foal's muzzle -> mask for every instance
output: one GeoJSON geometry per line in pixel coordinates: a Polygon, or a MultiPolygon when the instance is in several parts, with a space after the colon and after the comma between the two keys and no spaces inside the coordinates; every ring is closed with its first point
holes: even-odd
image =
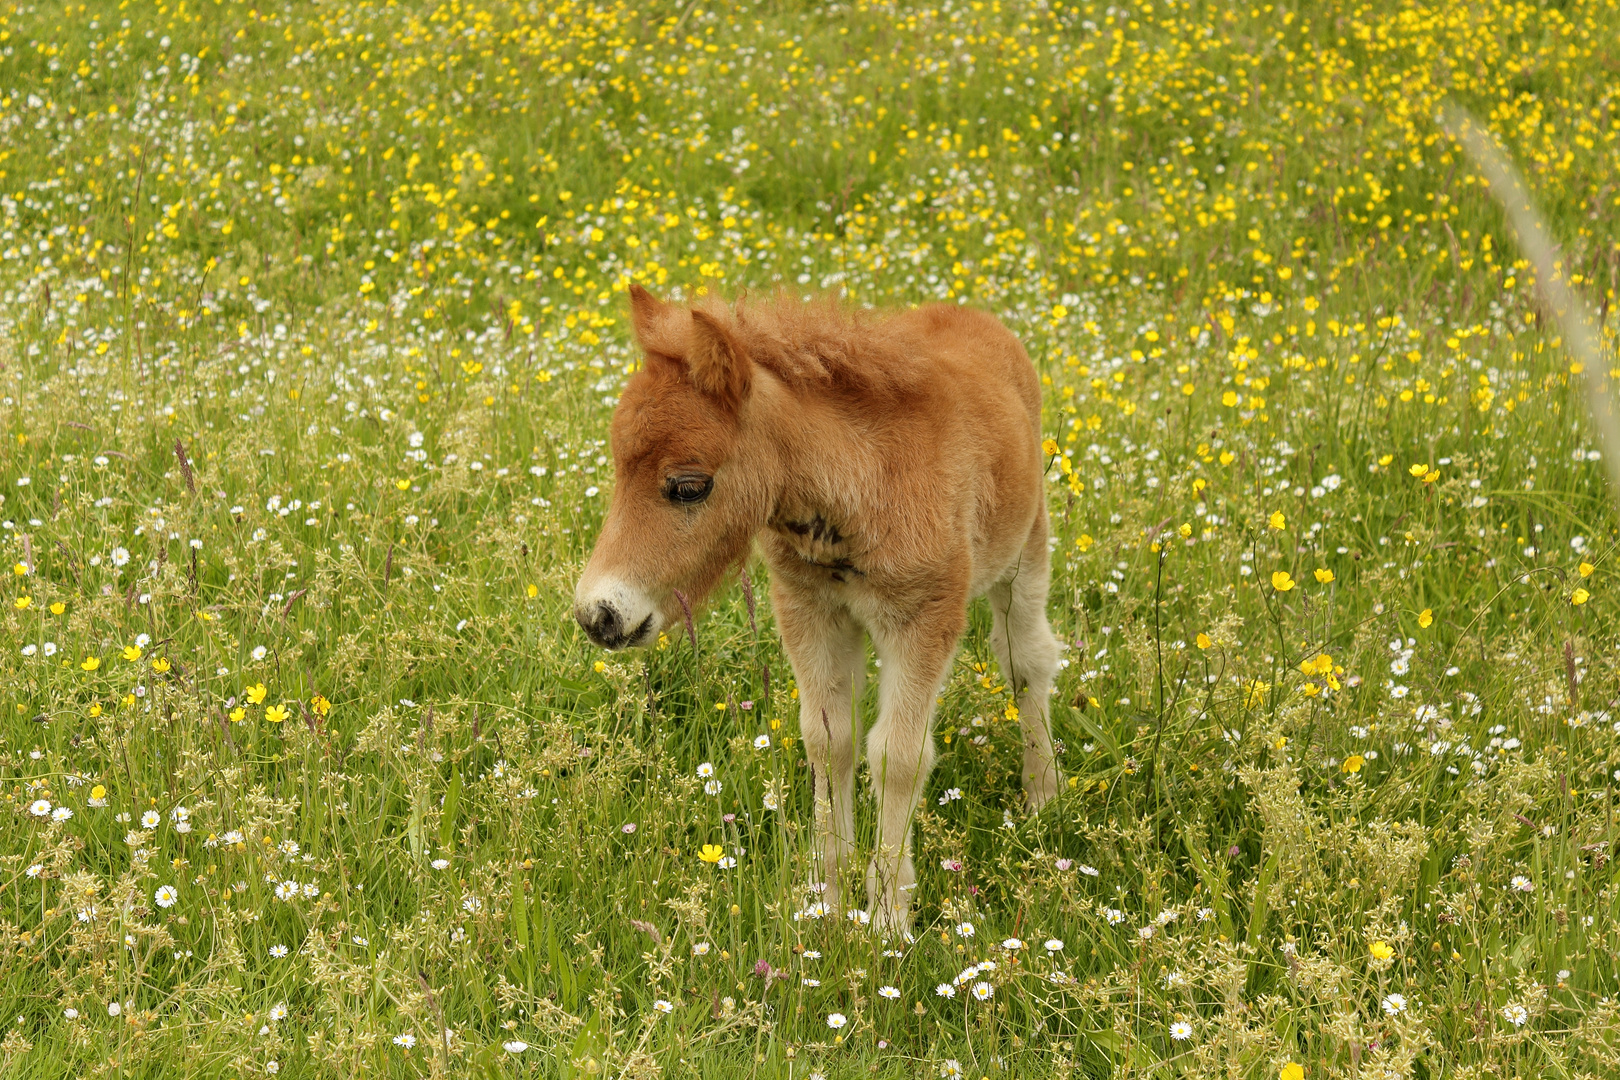
{"type": "Polygon", "coordinates": [[[652,629],[654,618],[650,613],[635,625],[629,625],[623,614],[612,604],[606,601],[598,601],[594,603],[575,607],[575,618],[589,638],[600,647],[615,650],[634,646],[644,642],[652,629]]]}

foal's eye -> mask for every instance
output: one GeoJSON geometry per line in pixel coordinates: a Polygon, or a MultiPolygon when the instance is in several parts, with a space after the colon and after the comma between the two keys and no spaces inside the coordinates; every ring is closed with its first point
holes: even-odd
{"type": "Polygon", "coordinates": [[[671,477],[665,484],[665,495],[671,502],[690,505],[699,503],[706,499],[712,490],[713,482],[712,477],[697,475],[671,477]]]}

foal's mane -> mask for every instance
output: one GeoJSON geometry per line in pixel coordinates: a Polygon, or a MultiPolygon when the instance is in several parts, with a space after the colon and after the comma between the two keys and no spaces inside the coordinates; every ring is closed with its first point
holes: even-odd
{"type": "Polygon", "coordinates": [[[829,295],[806,300],[782,290],[759,302],[740,298],[733,306],[716,301],[702,305],[703,310],[733,333],[750,360],[777,376],[795,392],[825,392],[886,396],[910,390],[924,377],[892,320],[869,310],[848,307],[829,295]]]}

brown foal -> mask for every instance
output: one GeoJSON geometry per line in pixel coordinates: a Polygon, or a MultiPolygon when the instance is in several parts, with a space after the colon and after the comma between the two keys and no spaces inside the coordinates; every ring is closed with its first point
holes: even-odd
{"type": "Polygon", "coordinates": [[[1049,732],[1049,697],[1061,650],[1046,618],[1049,570],[1038,379],[1020,343],[996,318],[968,308],[938,305],[881,316],[783,297],[755,306],[675,306],[631,286],[632,322],[647,362],[626,384],[610,428],[617,484],[602,532],[575,592],[575,617],[593,641],[610,650],[645,645],[682,618],[677,590],[695,604],[745,557],[757,536],[770,576],[773,608],[800,692],[800,728],[814,783],[818,863],[832,906],[839,907],[839,876],[853,848],[857,707],[865,676],[865,633],[881,663],[878,715],[865,739],[878,811],[876,849],[867,873],[868,907],[879,928],[905,930],[915,873],[910,855],[911,820],[935,757],[931,720],[974,597],[988,594],[993,613],[992,644],[1004,676],[1018,693],[1026,798],[1032,811],[1056,794],[1059,779],[1049,732]]]}

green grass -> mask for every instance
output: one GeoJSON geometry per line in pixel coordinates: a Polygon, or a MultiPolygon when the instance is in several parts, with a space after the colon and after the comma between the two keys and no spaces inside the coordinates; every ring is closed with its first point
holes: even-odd
{"type": "Polygon", "coordinates": [[[1431,117],[1447,94],[1489,118],[1551,212],[1577,283],[1608,320],[1616,274],[1611,7],[1594,1],[1533,10],[1010,4],[871,5],[153,4],[9,5],[0,28],[0,477],[7,580],[0,653],[0,774],[10,825],[0,837],[0,1059],[14,1076],[468,1075],[739,1077],[976,1076],[1362,1076],[1613,1075],[1617,1057],[1615,518],[1569,366],[1495,209],[1431,117]],[[1069,646],[1052,713],[1068,784],[1040,816],[1020,811],[1016,736],[978,605],[938,715],[939,762],[918,820],[915,943],[812,914],[809,784],[763,566],[717,595],[694,627],[641,654],[596,652],[571,621],[571,593],[612,491],[606,422],[635,356],[622,297],[632,279],[664,292],[844,289],[853,303],[971,302],[1001,315],[1026,344],[1049,390],[1054,629],[1069,646]],[[981,960],[995,962],[944,998],[935,990],[981,960]],[[739,862],[723,870],[697,858],[716,842],[739,862]]]}

